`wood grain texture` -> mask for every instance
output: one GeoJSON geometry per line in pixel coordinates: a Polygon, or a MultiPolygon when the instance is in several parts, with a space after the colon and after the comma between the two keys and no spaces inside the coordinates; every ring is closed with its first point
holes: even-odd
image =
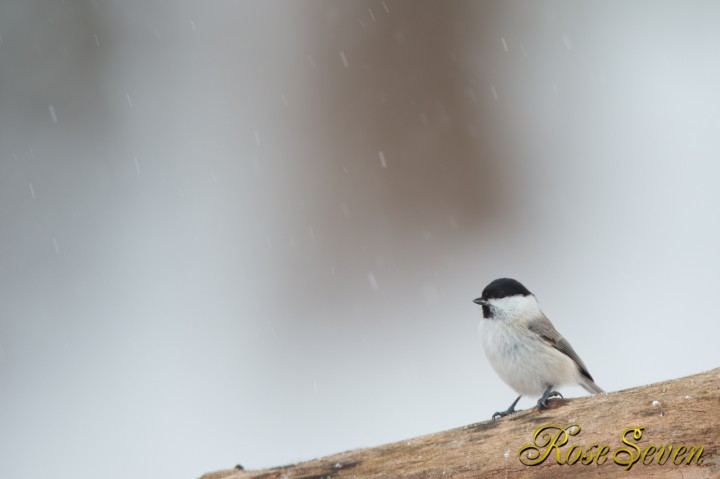
{"type": "MultiPolygon", "coordinates": [[[[207,474],[201,479],[301,479],[392,478],[398,479],[507,477],[512,478],[603,477],[610,478],[633,477],[656,478],[720,478],[720,367],[697,375],[601,395],[572,399],[551,399],[549,408],[540,412],[534,408],[494,421],[487,421],[447,431],[371,448],[350,451],[302,463],[262,470],[249,471],[234,469],[207,474]],[[663,466],[657,463],[657,453],[650,465],[642,465],[642,458],[628,470],[614,462],[613,455],[617,449],[630,447],[622,442],[623,432],[633,427],[644,427],[640,440],[632,439],[631,433],[626,437],[643,449],[650,445],[660,446],[672,443],[674,451],[681,446],[703,446],[702,463],[672,465],[672,457],[663,466]],[[540,426],[554,424],[563,428],[572,424],[580,425],[580,433],[568,438],[567,444],[552,451],[549,457],[539,465],[529,466],[520,461],[519,452],[523,446],[533,443],[533,435],[540,426]],[[604,464],[557,464],[554,451],[560,450],[562,460],[572,446],[577,445],[586,450],[594,443],[611,447],[604,464]]],[[[621,460],[629,456],[620,453],[621,460]]]]}

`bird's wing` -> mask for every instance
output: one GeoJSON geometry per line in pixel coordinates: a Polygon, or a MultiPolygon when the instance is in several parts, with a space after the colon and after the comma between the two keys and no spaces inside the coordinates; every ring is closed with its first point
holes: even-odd
{"type": "Polygon", "coordinates": [[[582,375],[593,381],[594,381],[583,362],[569,343],[554,327],[550,321],[544,315],[542,317],[529,323],[527,327],[549,345],[571,358],[577,365],[582,375]]]}

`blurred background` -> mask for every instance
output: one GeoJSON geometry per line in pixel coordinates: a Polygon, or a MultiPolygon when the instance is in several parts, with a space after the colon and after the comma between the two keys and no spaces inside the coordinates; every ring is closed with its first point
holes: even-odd
{"type": "MultiPolygon", "coordinates": [[[[579,352],[599,385],[610,392],[718,367],[718,314],[714,307],[720,276],[720,90],[720,5],[716,2],[541,2],[321,1],[5,0],[0,7],[0,476],[17,478],[64,477],[193,477],[240,463],[249,469],[274,466],[448,429],[487,419],[516,398],[487,365],[476,330],[482,314],[472,301],[493,278],[516,277],[537,295],[545,312],[579,352]]],[[[584,394],[579,388],[563,388],[567,396],[584,394]]]]}

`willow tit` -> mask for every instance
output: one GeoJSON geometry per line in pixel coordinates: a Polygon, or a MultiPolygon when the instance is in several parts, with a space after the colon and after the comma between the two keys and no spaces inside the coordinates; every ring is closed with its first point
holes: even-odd
{"type": "Polygon", "coordinates": [[[594,381],[583,362],[568,342],[560,334],[541,310],[535,296],[517,280],[506,278],[493,280],[484,290],[481,297],[473,301],[482,306],[483,316],[480,326],[484,351],[491,365],[500,378],[520,395],[507,410],[494,413],[493,419],[514,413],[516,404],[523,395],[541,396],[537,403],[538,409],[546,408],[549,397],[563,396],[552,388],[564,385],[579,385],[593,395],[604,392],[594,381]]]}

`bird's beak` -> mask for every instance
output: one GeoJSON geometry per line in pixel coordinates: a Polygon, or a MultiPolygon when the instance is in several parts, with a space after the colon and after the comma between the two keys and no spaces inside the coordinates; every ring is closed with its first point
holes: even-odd
{"type": "Polygon", "coordinates": [[[489,303],[481,298],[478,298],[473,301],[473,302],[479,305],[483,306],[487,306],[488,304],[489,303]]]}

